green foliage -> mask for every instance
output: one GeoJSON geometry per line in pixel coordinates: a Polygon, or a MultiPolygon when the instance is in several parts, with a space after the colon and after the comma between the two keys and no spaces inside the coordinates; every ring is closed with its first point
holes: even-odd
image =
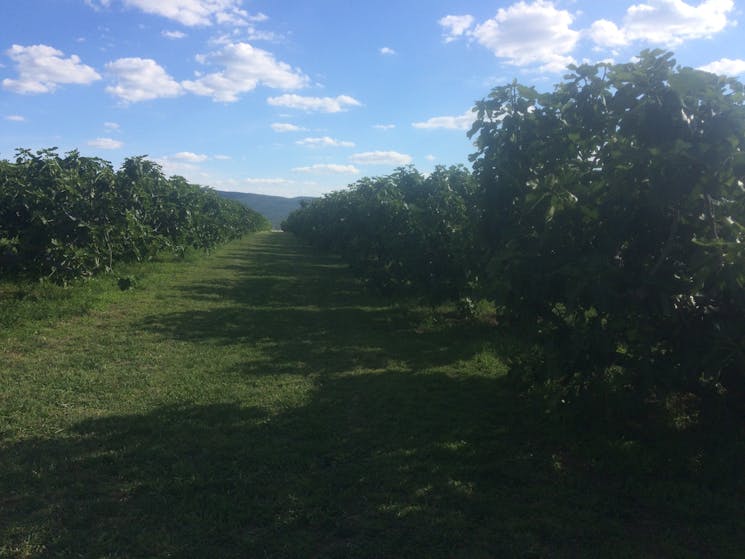
{"type": "Polygon", "coordinates": [[[388,177],[360,180],[347,191],[334,193],[290,215],[284,227],[325,249],[340,253],[377,286],[408,290],[436,299],[487,296],[500,312],[499,323],[520,334],[530,349],[517,369],[526,386],[544,392],[550,412],[578,420],[625,440],[682,441],[697,452],[734,436],[745,453],[745,89],[739,81],[676,65],[671,53],[645,50],[633,63],[571,66],[569,75],[551,92],[543,93],[515,82],[495,89],[475,107],[477,118],[469,134],[476,146],[473,176],[461,168],[439,168],[427,178],[407,167],[388,177]]]}
{"type": "Polygon", "coordinates": [[[377,287],[390,291],[421,293],[434,300],[453,298],[472,289],[476,280],[473,264],[478,261],[474,247],[480,213],[476,183],[468,169],[455,166],[448,168],[439,166],[427,178],[411,167],[400,168],[388,176],[362,179],[345,190],[332,193],[306,204],[288,217],[282,228],[304,238],[320,248],[341,254],[355,269],[366,276],[377,287]]]}
{"type": "Polygon", "coordinates": [[[644,51],[636,63],[575,66],[553,92],[542,94],[516,83],[494,89],[488,98],[477,104],[478,118],[469,135],[476,137],[475,171],[485,196],[484,240],[488,253],[487,281],[497,305],[503,306],[514,325],[545,349],[546,361],[532,381],[552,387],[558,405],[578,410],[583,418],[608,419],[610,425],[636,426],[641,433],[657,423],[681,430],[697,424],[707,436],[741,428],[745,410],[745,268],[745,100],[742,83],[688,68],[676,68],[670,53],[644,51]],[[696,416],[695,423],[681,420],[696,416]]]}
{"type": "Polygon", "coordinates": [[[109,162],[96,158],[81,157],[76,150],[60,157],[53,148],[33,152],[19,149],[15,162],[0,161],[0,276],[50,277],[56,283],[110,269],[117,262],[148,259],[164,249],[180,255],[188,247],[208,250],[218,244],[251,231],[270,228],[264,217],[234,202],[223,199],[212,190],[189,183],[181,177],[166,178],[157,164],[142,157],[133,157],[126,160],[117,173],[109,162]]]}

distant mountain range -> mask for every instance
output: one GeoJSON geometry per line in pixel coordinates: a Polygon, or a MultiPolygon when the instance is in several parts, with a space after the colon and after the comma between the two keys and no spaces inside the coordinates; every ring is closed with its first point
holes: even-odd
{"type": "Polygon", "coordinates": [[[309,201],[315,199],[311,197],[299,197],[289,198],[277,196],[249,193],[222,191],[217,190],[217,193],[226,198],[236,200],[251,208],[265,216],[272,224],[272,226],[278,230],[282,222],[291,212],[300,207],[301,201],[305,200],[309,201]]]}

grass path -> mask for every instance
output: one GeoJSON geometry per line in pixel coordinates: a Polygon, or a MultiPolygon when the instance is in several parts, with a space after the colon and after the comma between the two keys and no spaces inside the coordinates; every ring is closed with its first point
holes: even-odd
{"type": "Polygon", "coordinates": [[[505,368],[484,326],[431,321],[427,312],[370,296],[336,259],[317,257],[283,233],[260,233],[189,264],[156,264],[134,290],[115,294],[108,303],[88,313],[0,338],[0,557],[438,557],[447,558],[528,557],[736,557],[744,541],[738,501],[661,485],[651,500],[604,480],[567,473],[549,436],[541,432],[504,380],[505,368]]]}

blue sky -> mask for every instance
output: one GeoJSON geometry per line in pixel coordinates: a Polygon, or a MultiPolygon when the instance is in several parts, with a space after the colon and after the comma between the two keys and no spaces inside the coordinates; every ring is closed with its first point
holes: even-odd
{"type": "Polygon", "coordinates": [[[474,148],[466,136],[472,103],[512,79],[547,90],[560,80],[566,63],[607,60],[624,63],[645,47],[674,50],[679,64],[744,78],[745,62],[745,1],[723,0],[592,0],[406,0],[367,2],[331,0],[2,0],[0,23],[0,158],[12,159],[16,148],[59,147],[62,152],[77,148],[85,155],[104,157],[118,166],[126,156],[147,154],[171,174],[220,189],[283,195],[317,195],[338,189],[364,176],[385,174],[410,162],[426,173],[438,164],[465,163],[474,148]]]}

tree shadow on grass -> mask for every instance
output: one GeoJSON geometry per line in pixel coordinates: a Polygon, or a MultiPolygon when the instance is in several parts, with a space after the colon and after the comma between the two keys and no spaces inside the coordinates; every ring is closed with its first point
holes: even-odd
{"type": "Polygon", "coordinates": [[[306,404],[275,415],[233,404],[162,407],[142,415],[116,416],[83,421],[59,438],[26,440],[6,448],[0,459],[3,474],[0,484],[0,555],[43,557],[398,557],[467,558],[506,557],[629,557],[736,556],[736,521],[700,527],[689,524],[699,512],[676,513],[631,499],[623,489],[577,480],[553,466],[550,442],[526,419],[520,403],[502,379],[471,377],[456,379],[444,374],[383,373],[323,378],[306,404]]]}
{"type": "Polygon", "coordinates": [[[179,295],[193,299],[214,298],[244,306],[279,307],[314,305],[349,306],[385,306],[385,301],[364,290],[362,282],[349,273],[346,265],[339,259],[333,256],[315,254],[289,234],[273,233],[255,236],[249,248],[242,247],[232,248],[214,257],[213,268],[218,271],[229,272],[234,276],[230,279],[207,280],[184,285],[179,288],[179,295]]]}
{"type": "MultiPolygon", "coordinates": [[[[480,470],[486,464],[479,423],[463,405],[462,399],[481,398],[495,386],[484,380],[455,381],[443,376],[414,379],[407,375],[388,374],[324,380],[308,405],[274,416],[233,405],[165,407],[148,414],[105,418],[78,423],[64,439],[25,441],[7,449],[2,458],[4,498],[0,537],[12,546],[28,535],[44,549],[40,555],[127,556],[370,557],[419,555],[450,557],[453,551],[470,549],[468,532],[476,529],[487,509],[471,506],[480,500],[480,470]]],[[[521,477],[519,468],[512,468],[511,476],[521,477]]]]}
{"type": "Polygon", "coordinates": [[[287,365],[292,366],[292,372],[307,374],[324,374],[350,371],[361,368],[372,369],[392,368],[419,371],[427,368],[447,366],[470,357],[485,346],[483,327],[465,324],[462,328],[437,328],[430,330],[419,330],[416,316],[405,310],[383,309],[293,307],[283,308],[261,308],[229,307],[225,308],[155,315],[148,318],[143,325],[144,330],[181,340],[228,347],[237,345],[258,350],[242,365],[245,373],[284,373],[287,365]]]}
{"type": "Polygon", "coordinates": [[[263,358],[247,361],[243,366],[244,373],[330,373],[347,371],[359,368],[384,369],[392,365],[417,371],[428,367],[443,366],[465,359],[481,350],[488,335],[488,327],[478,323],[439,324],[429,328],[420,328],[425,311],[392,303],[366,291],[337,259],[311,255],[286,234],[258,236],[249,256],[233,251],[221,254],[214,262],[214,271],[231,270],[229,278],[208,279],[179,286],[177,292],[180,299],[196,302],[185,310],[167,313],[154,313],[143,320],[142,328],[160,335],[184,341],[226,346],[260,347],[263,358]],[[197,306],[205,300],[216,303],[203,308],[197,306]]]}

